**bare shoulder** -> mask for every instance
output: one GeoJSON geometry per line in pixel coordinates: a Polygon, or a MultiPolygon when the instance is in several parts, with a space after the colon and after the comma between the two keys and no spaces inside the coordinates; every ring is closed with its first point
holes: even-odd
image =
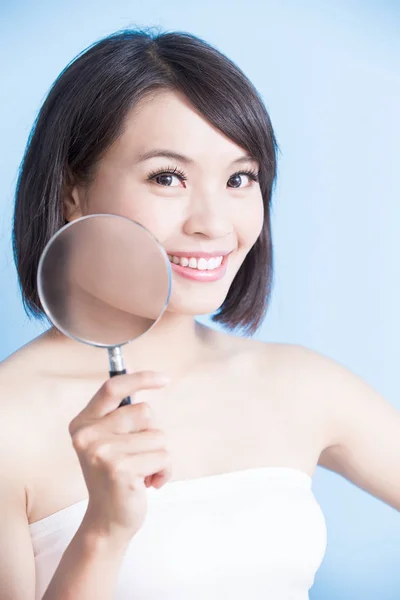
{"type": "Polygon", "coordinates": [[[29,437],[29,406],[27,400],[28,389],[25,384],[30,377],[25,374],[29,369],[25,358],[26,352],[25,346],[0,363],[0,419],[1,425],[0,448],[0,454],[3,458],[0,462],[0,494],[5,497],[11,494],[25,494],[25,483],[28,466],[25,459],[27,446],[30,442],[29,437]]]}
{"type": "Polygon", "coordinates": [[[322,364],[328,370],[329,359],[301,345],[278,342],[267,342],[247,337],[242,337],[219,331],[213,331],[209,334],[210,338],[210,344],[218,354],[225,358],[225,362],[232,371],[238,373],[242,377],[248,377],[256,380],[258,385],[266,391],[270,390],[272,384],[277,391],[284,388],[287,392],[286,396],[295,400],[298,404],[301,399],[305,409],[306,403],[315,402],[316,383],[321,372],[322,364]]]}
{"type": "Polygon", "coordinates": [[[34,456],[35,438],[40,438],[41,433],[38,428],[41,420],[41,411],[38,403],[43,395],[44,383],[45,378],[41,374],[40,365],[45,363],[45,337],[41,335],[22,347],[0,363],[0,421],[2,425],[2,433],[0,437],[0,448],[1,456],[7,456],[7,461],[1,461],[3,466],[2,473],[6,470],[14,473],[15,477],[20,477],[25,481],[26,472],[29,472],[29,455],[34,456]]]}
{"type": "Polygon", "coordinates": [[[357,455],[357,449],[364,448],[364,456],[373,430],[379,441],[378,431],[382,439],[398,439],[400,420],[400,412],[364,379],[339,361],[313,349],[301,345],[283,344],[266,345],[264,350],[257,348],[257,355],[261,356],[260,362],[268,368],[268,364],[273,364],[280,374],[293,388],[296,400],[302,403],[317,419],[324,432],[324,441],[321,447],[320,465],[340,473],[348,475],[352,481],[357,481],[357,475],[353,474],[351,465],[357,455]]]}
{"type": "Polygon", "coordinates": [[[23,419],[24,412],[31,406],[30,396],[30,392],[34,392],[35,388],[32,384],[34,379],[40,380],[40,365],[44,366],[46,359],[45,353],[46,345],[46,334],[42,334],[13,353],[0,363],[0,388],[1,392],[0,401],[0,409],[2,416],[7,418],[7,414],[11,419],[17,413],[19,420],[23,419]]]}
{"type": "Polygon", "coordinates": [[[302,345],[276,342],[265,342],[249,338],[239,337],[217,332],[216,339],[221,348],[226,348],[234,371],[252,380],[252,385],[257,385],[261,392],[260,397],[272,393],[297,419],[307,415],[310,434],[319,436],[322,457],[320,463],[324,466],[330,464],[329,449],[335,449],[341,444],[344,429],[357,422],[357,413],[365,409],[365,399],[362,403],[356,398],[370,398],[373,403],[377,402],[378,394],[361,378],[338,361],[322,353],[302,345]]]}
{"type": "Polygon", "coordinates": [[[296,382],[299,387],[299,391],[305,393],[311,402],[316,402],[328,412],[330,407],[334,408],[339,400],[338,395],[344,392],[350,393],[355,391],[371,389],[363,379],[339,361],[311,348],[298,344],[270,342],[264,342],[248,339],[241,348],[253,359],[251,360],[263,370],[273,367],[288,381],[296,382]]]}
{"type": "Polygon", "coordinates": [[[247,337],[241,337],[224,332],[214,331],[209,335],[213,346],[217,348],[233,362],[239,363],[242,368],[249,368],[254,372],[258,372],[262,375],[274,373],[288,380],[294,380],[298,383],[303,382],[306,386],[315,383],[317,373],[315,369],[320,372],[323,365],[327,370],[334,364],[332,360],[302,345],[279,342],[267,342],[247,337]]]}

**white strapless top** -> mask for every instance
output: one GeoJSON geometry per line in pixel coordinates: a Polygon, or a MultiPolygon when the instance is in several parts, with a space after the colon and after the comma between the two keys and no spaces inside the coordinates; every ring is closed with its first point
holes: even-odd
{"type": "MultiPolygon", "coordinates": [[[[262,467],[182,481],[169,482],[160,489],[148,488],[148,510],[143,526],[130,542],[121,566],[114,600],[309,600],[308,592],[326,551],[327,542],[325,518],[311,490],[312,478],[302,470],[286,467],[262,467]]],[[[41,599],[64,551],[77,530],[87,507],[87,500],[83,500],[30,525],[36,565],[36,600],[41,599]]]]}

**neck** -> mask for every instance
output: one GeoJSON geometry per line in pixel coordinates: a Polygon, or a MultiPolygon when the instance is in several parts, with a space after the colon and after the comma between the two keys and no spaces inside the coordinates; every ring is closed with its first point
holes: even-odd
{"type": "MultiPolygon", "coordinates": [[[[149,370],[161,371],[173,377],[182,373],[192,365],[197,363],[204,355],[204,350],[209,347],[212,330],[195,321],[192,316],[173,313],[166,311],[158,323],[153,326],[150,330],[132,342],[121,347],[126,369],[130,372],[149,370]]],[[[68,338],[53,328],[49,334],[57,338],[68,354],[67,361],[73,368],[91,375],[96,376],[105,371],[108,367],[107,349],[93,347],[68,338]]]]}
{"type": "Polygon", "coordinates": [[[191,315],[181,315],[170,312],[165,312],[161,320],[146,333],[129,344],[123,347],[123,351],[127,368],[131,370],[136,370],[138,365],[142,368],[169,370],[175,371],[197,357],[206,344],[206,328],[195,321],[191,315]]]}

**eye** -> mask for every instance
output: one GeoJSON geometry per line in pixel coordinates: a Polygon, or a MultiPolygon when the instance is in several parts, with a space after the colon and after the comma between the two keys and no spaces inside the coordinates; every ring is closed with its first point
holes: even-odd
{"type": "Polygon", "coordinates": [[[237,188],[241,188],[242,178],[243,176],[247,177],[250,181],[254,182],[258,182],[258,174],[256,171],[250,170],[246,170],[248,171],[243,171],[235,173],[230,177],[229,181],[233,181],[234,183],[235,184],[229,187],[237,188]]]}
{"type": "MultiPolygon", "coordinates": [[[[147,178],[149,180],[155,181],[157,185],[164,187],[179,187],[176,185],[172,185],[174,178],[183,182],[187,180],[187,177],[185,173],[176,167],[174,168],[167,167],[150,173],[147,178]]],[[[240,189],[245,186],[241,185],[244,176],[253,182],[258,182],[258,172],[251,170],[246,170],[244,171],[236,172],[229,178],[228,183],[233,181],[233,185],[229,186],[235,189],[240,189]]]]}
{"type": "Polygon", "coordinates": [[[174,178],[185,182],[187,178],[184,172],[179,169],[175,167],[176,168],[170,168],[162,169],[149,173],[148,179],[155,181],[159,185],[163,187],[178,187],[175,185],[170,185],[174,178]]]}

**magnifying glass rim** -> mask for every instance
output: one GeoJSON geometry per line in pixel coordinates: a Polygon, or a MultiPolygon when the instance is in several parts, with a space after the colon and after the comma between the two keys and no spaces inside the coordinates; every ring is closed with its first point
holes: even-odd
{"type": "Polygon", "coordinates": [[[154,234],[141,224],[127,217],[112,213],[95,213],[77,218],[61,227],[50,239],[47,243],[41,255],[38,266],[37,281],[38,294],[44,311],[50,322],[65,335],[70,338],[88,345],[104,348],[116,348],[127,344],[137,339],[152,329],[160,319],[166,310],[170,298],[172,283],[172,270],[168,256],[164,248],[154,234]],[[85,220],[99,216],[117,218],[123,219],[138,226],[143,230],[156,242],[160,249],[167,267],[168,279],[168,286],[166,298],[164,305],[159,315],[152,325],[145,331],[141,334],[135,337],[117,344],[103,344],[85,340],[70,333],[57,323],[59,321],[51,316],[51,312],[45,299],[41,278],[44,262],[50,248],[59,236],[67,229],[79,222],[85,220]]]}

